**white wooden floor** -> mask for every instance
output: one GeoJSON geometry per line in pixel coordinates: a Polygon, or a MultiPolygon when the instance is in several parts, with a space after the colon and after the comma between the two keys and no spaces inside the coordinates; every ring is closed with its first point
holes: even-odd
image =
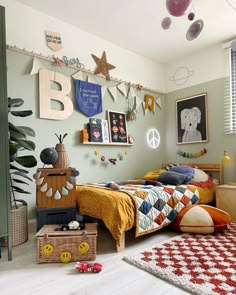
{"type": "Polygon", "coordinates": [[[126,234],[126,249],[120,253],[115,253],[115,243],[110,234],[104,227],[99,226],[98,233],[98,237],[97,256],[96,261],[102,264],[103,268],[102,272],[97,274],[89,273],[82,274],[77,272],[74,267],[76,262],[65,264],[54,263],[48,264],[36,264],[36,248],[35,225],[31,223],[31,228],[29,237],[29,241],[21,245],[13,247],[13,260],[8,262],[7,252],[7,248],[2,248],[2,257],[0,260],[0,295],[11,295],[15,294],[24,295],[106,295],[114,294],[131,295],[152,295],[156,294],[160,295],[165,294],[177,295],[182,294],[190,294],[168,283],[122,260],[123,256],[148,247],[172,237],[177,234],[167,229],[163,229],[155,233],[136,239],[134,237],[134,231],[132,230],[126,234]]]}

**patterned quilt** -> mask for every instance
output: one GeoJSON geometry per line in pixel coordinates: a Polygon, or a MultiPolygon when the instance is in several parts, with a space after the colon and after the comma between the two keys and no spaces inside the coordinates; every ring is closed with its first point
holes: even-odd
{"type": "Polygon", "coordinates": [[[148,191],[145,192],[141,191],[136,191],[131,197],[135,200],[136,206],[136,236],[138,236],[152,232],[165,226],[171,223],[175,219],[177,215],[183,208],[198,202],[199,198],[197,189],[193,186],[184,185],[178,186],[172,186],[168,186],[160,187],[154,187],[148,191]]]}
{"type": "Polygon", "coordinates": [[[169,185],[164,186],[160,183],[156,181],[138,180],[129,180],[127,181],[122,181],[102,183],[90,183],[89,185],[97,187],[122,191],[125,192],[131,196],[135,204],[136,210],[136,237],[155,231],[171,223],[182,209],[190,205],[198,203],[199,197],[197,187],[190,185],[181,185],[177,186],[169,185]]]}

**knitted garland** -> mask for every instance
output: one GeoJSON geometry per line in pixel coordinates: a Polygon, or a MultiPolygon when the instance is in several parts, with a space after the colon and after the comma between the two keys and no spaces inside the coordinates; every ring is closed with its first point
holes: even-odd
{"type": "Polygon", "coordinates": [[[199,151],[194,153],[190,153],[179,150],[181,149],[177,150],[177,154],[183,157],[188,158],[195,158],[200,157],[207,153],[207,151],[205,148],[199,151]]]}

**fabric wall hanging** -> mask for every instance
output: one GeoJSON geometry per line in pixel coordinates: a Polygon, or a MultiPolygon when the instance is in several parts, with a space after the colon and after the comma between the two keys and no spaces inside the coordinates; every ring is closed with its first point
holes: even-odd
{"type": "Polygon", "coordinates": [[[102,101],[101,86],[97,84],[92,83],[79,80],[74,80],[75,84],[76,104],[78,110],[79,110],[87,116],[90,117],[102,112],[102,101]]]}

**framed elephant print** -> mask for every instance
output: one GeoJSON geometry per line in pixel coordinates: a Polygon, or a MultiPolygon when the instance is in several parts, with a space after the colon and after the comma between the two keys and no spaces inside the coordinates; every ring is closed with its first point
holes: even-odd
{"type": "Polygon", "coordinates": [[[181,144],[200,143],[208,141],[208,127],[207,104],[207,93],[202,93],[193,96],[184,98],[182,99],[176,100],[176,117],[177,139],[177,144],[181,144]]]}

